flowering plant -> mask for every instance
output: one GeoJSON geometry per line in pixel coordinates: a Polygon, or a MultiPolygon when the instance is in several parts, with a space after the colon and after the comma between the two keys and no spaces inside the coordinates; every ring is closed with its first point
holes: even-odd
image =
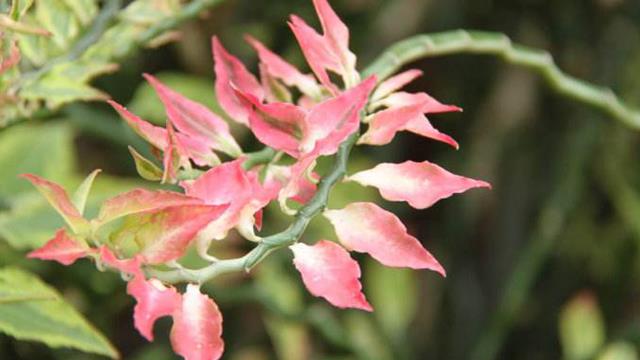
{"type": "Polygon", "coordinates": [[[37,188],[64,219],[68,227],[60,229],[48,243],[28,255],[32,258],[57,261],[68,266],[84,256],[94,260],[98,267],[118,271],[128,280],[127,292],[135,298],[134,325],[147,340],[153,341],[153,324],[159,317],[172,316],[171,343],[176,353],[187,359],[218,359],[223,354],[222,317],[214,300],[200,291],[201,284],[221,274],[252,269],[273,250],[288,247],[293,253],[293,262],[308,290],[338,307],[373,311],[361,290],[359,264],[349,256],[349,251],[366,253],[385,266],[433,270],[444,276],[446,271],[392,213],[371,202],[352,203],[341,209],[325,209],[331,188],[340,180],[376,187],[388,201],[403,201],[417,209],[425,209],[442,199],[475,187],[489,187],[488,183],[455,175],[428,161],[380,164],[373,168],[346,176],[349,155],[353,145],[387,145],[398,131],[407,131],[457,147],[455,140],[435,129],[424,115],[461,110],[457,106],[444,105],[425,93],[410,93],[399,90],[422,73],[411,69],[385,80],[372,76],[362,79],[356,68],[356,57],[349,49],[349,31],[325,0],[313,0],[323,30],[321,35],[295,15],[288,22],[314,75],[304,74],[255,39],[246,37],[259,56],[260,78],[256,77],[214,37],[212,43],[216,77],[215,88],[218,101],[229,119],[248,127],[265,148],[255,153],[245,153],[231,134],[224,117],[175,92],[150,75],[144,75],[164,105],[168,118],[165,129],[148,123],[114,101],[108,101],[134,131],[150,144],[162,163],[162,168],[130,149],[141,177],[180,186],[185,192],[137,189],[106,200],[96,218],[85,219],[83,212],[96,171],[89,175],[72,196],[57,184],[31,174],[23,175],[37,188]],[[210,252],[211,242],[224,240],[232,228],[257,246],[240,258],[220,259],[210,252]],[[263,209],[276,200],[284,213],[294,216],[290,227],[269,237],[260,235],[263,209]],[[320,240],[311,245],[299,241],[309,221],[321,213],[334,227],[338,241],[320,240]],[[179,261],[191,246],[209,264],[199,269],[184,268],[179,261]],[[335,156],[333,168],[324,175],[313,172],[318,157],[335,156]],[[184,291],[175,286],[187,282],[184,291]],[[362,123],[368,129],[360,136],[362,123]]]}

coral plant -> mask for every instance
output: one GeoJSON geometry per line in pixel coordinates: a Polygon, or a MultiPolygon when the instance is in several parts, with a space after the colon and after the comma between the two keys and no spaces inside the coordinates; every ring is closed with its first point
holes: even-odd
{"type": "Polygon", "coordinates": [[[108,102],[135,131],[151,145],[162,167],[131,149],[140,175],[147,179],[180,186],[185,192],[137,189],[106,200],[95,219],[86,219],[83,214],[86,200],[98,171],[92,173],[71,197],[61,186],[34,175],[23,175],[40,190],[69,226],[58,231],[48,243],[28,255],[32,258],[52,260],[68,265],[83,257],[93,259],[99,267],[121,272],[128,281],[127,292],[135,298],[134,325],[147,340],[153,340],[153,324],[159,317],[172,316],[171,343],[176,353],[187,359],[217,359],[223,354],[222,317],[214,300],[201,292],[200,285],[223,273],[250,270],[274,250],[289,248],[293,253],[293,263],[308,290],[338,307],[373,311],[361,290],[359,265],[348,252],[366,253],[385,266],[433,270],[444,276],[446,271],[394,214],[371,202],[352,203],[341,209],[326,209],[331,187],[343,180],[377,188],[385,200],[406,202],[415,209],[424,209],[449,196],[473,188],[490,186],[485,182],[455,175],[428,161],[379,164],[371,169],[345,176],[351,149],[355,145],[387,145],[399,131],[407,131],[457,147],[455,140],[433,127],[425,114],[459,111],[459,107],[442,104],[427,94],[402,92],[401,88],[422,74],[412,69],[379,82],[374,75],[362,79],[356,68],[356,57],[349,49],[349,31],[325,0],[313,0],[323,30],[321,35],[295,15],[288,22],[314,75],[303,73],[251,37],[246,40],[258,53],[260,77],[256,77],[214,37],[212,41],[216,96],[225,115],[217,114],[167,87],[151,75],[145,75],[164,105],[168,119],[164,128],[148,123],[114,101],[108,102]],[[242,258],[220,259],[210,252],[212,241],[223,241],[233,229],[256,246],[242,258]],[[290,226],[280,233],[263,237],[260,232],[263,208],[276,200],[283,212],[293,217],[290,226]],[[337,242],[322,239],[310,245],[299,241],[311,219],[322,213],[335,228],[337,242]],[[225,117],[247,127],[266,148],[245,154],[232,135],[225,117]],[[208,265],[197,269],[185,268],[179,261],[192,246],[208,265]],[[314,172],[317,158],[334,156],[333,167],[323,175],[314,172]],[[359,127],[368,126],[361,136],[359,127]]]}

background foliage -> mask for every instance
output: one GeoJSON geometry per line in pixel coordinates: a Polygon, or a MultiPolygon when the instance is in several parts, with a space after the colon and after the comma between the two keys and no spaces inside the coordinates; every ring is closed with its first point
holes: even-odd
{"type": "MultiPolygon", "coordinates": [[[[252,278],[234,275],[218,279],[208,287],[224,311],[228,359],[308,358],[417,359],[565,358],[570,359],[635,359],[640,340],[640,169],[636,159],[639,148],[637,132],[603,114],[555,94],[534,74],[489,57],[465,56],[435,57],[415,63],[426,75],[411,86],[465,108],[464,114],[433,117],[439,128],[457,138],[462,147],[456,154],[444,146],[402,133],[385,151],[365,147],[354,152],[351,172],[367,168],[375,161],[432,160],[455,172],[492,182],[493,192],[473,192],[419,212],[397,204],[387,204],[448,268],[447,280],[430,273],[388,269],[365,261],[365,288],[377,312],[337,311],[306,295],[289,265],[290,255],[274,256],[261,264],[252,278]]],[[[209,35],[218,33],[229,49],[255,68],[255,57],[241,37],[250,32],[299,65],[302,57],[283,20],[292,12],[313,20],[311,2],[295,0],[236,0],[183,2],[177,0],[95,1],[38,0],[23,14],[30,1],[23,0],[16,13],[8,1],[0,1],[3,58],[9,58],[12,40],[17,38],[22,54],[21,63],[0,74],[0,283],[0,359],[82,359],[113,355],[116,347],[125,359],[169,359],[173,356],[163,335],[150,346],[134,331],[130,317],[132,301],[124,292],[124,283],[114,274],[96,272],[87,261],[68,267],[24,259],[24,252],[45,242],[62,222],[17,174],[30,171],[73,188],[94,168],[104,168],[90,199],[89,212],[105,197],[145,183],[137,178],[126,144],[148,150],[102,103],[81,101],[111,96],[151,122],[164,122],[163,108],[139,75],[143,72],[156,73],[165,83],[214,108],[209,35]],[[58,347],[50,349],[36,339],[58,347]],[[179,35],[180,41],[165,45],[179,35]]],[[[331,3],[351,27],[353,47],[363,67],[388,45],[417,33],[469,28],[503,32],[517,42],[550,50],[561,68],[578,77],[610,86],[628,102],[640,106],[640,2],[627,0],[484,0],[480,1],[390,0],[335,0],[331,3]]],[[[334,191],[331,201],[338,205],[379,196],[375,192],[345,183],[334,191]]],[[[313,222],[308,235],[316,238],[333,230],[320,218],[313,222]]],[[[288,219],[266,218],[267,233],[281,229],[288,219]]],[[[232,241],[217,253],[235,255],[242,243],[232,241]]],[[[166,334],[169,326],[162,322],[157,334],[166,334]]],[[[254,140],[244,136],[249,148],[254,140]]]]}

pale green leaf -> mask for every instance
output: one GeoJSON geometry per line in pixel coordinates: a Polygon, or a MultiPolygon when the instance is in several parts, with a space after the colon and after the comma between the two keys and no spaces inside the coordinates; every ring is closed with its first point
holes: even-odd
{"type": "Polygon", "coordinates": [[[78,21],[85,26],[91,23],[96,15],[98,11],[97,0],[64,0],[64,2],[74,13],[78,21]]]}
{"type": "Polygon", "coordinates": [[[80,26],[71,9],[67,7],[63,1],[59,0],[41,0],[36,3],[35,15],[39,24],[52,33],[51,40],[56,44],[59,49],[63,50],[68,48],[79,33],[80,26]]]}
{"type": "Polygon", "coordinates": [[[72,197],[72,202],[80,214],[83,214],[87,200],[89,194],[96,176],[100,173],[101,169],[97,169],[90,174],[85,179],[80,185],[75,192],[72,197]]]}
{"type": "Polygon", "coordinates": [[[0,198],[16,195],[27,192],[33,192],[33,188],[26,180],[18,178],[18,174],[32,173],[65,186],[70,185],[69,181],[73,170],[76,166],[73,153],[73,131],[68,125],[60,122],[52,122],[45,124],[38,124],[34,123],[17,125],[0,132],[0,185],[0,198]]]}
{"type": "Polygon", "coordinates": [[[1,268],[0,273],[0,331],[21,340],[40,341],[51,347],[67,347],[115,358],[119,357],[117,351],[101,333],[96,329],[78,312],[61,297],[58,293],[35,276],[29,273],[16,268],[1,268]]]}
{"type": "Polygon", "coordinates": [[[604,323],[596,299],[590,293],[581,293],[573,298],[563,309],[560,315],[559,323],[560,341],[565,359],[574,360],[590,359],[594,357],[603,345],[605,340],[605,334],[604,323]]]}
{"type": "Polygon", "coordinates": [[[137,172],[143,178],[147,180],[154,181],[160,181],[163,176],[163,170],[161,169],[152,162],[144,157],[140,154],[131,146],[128,146],[129,150],[134,160],[137,172]]]}

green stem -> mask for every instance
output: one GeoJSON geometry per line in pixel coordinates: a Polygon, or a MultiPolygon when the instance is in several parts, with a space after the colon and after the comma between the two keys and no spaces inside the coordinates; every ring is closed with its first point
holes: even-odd
{"type": "Polygon", "coordinates": [[[478,31],[457,30],[438,33],[418,35],[399,42],[391,46],[368,67],[363,71],[363,76],[377,75],[380,80],[387,78],[407,64],[422,58],[465,53],[493,55],[501,58],[508,63],[529,68],[538,73],[543,77],[551,88],[560,94],[597,108],[634,129],[640,129],[640,111],[631,108],[619,99],[611,89],[593,85],[564,73],[559,69],[548,52],[512,43],[506,35],[499,33],[478,31]]]}
{"type": "Polygon", "coordinates": [[[239,258],[221,260],[203,268],[195,270],[183,269],[164,271],[152,269],[147,269],[147,274],[160,280],[169,283],[191,282],[202,283],[222,274],[241,271],[249,271],[273,251],[292,244],[299,240],[311,220],[326,208],[330,193],[334,185],[344,177],[350,152],[359,134],[354,132],[345,142],[340,145],[333,167],[329,173],[319,181],[316,193],[310,201],[298,211],[292,224],[282,232],[263,238],[260,243],[245,255],[239,258]]]}

